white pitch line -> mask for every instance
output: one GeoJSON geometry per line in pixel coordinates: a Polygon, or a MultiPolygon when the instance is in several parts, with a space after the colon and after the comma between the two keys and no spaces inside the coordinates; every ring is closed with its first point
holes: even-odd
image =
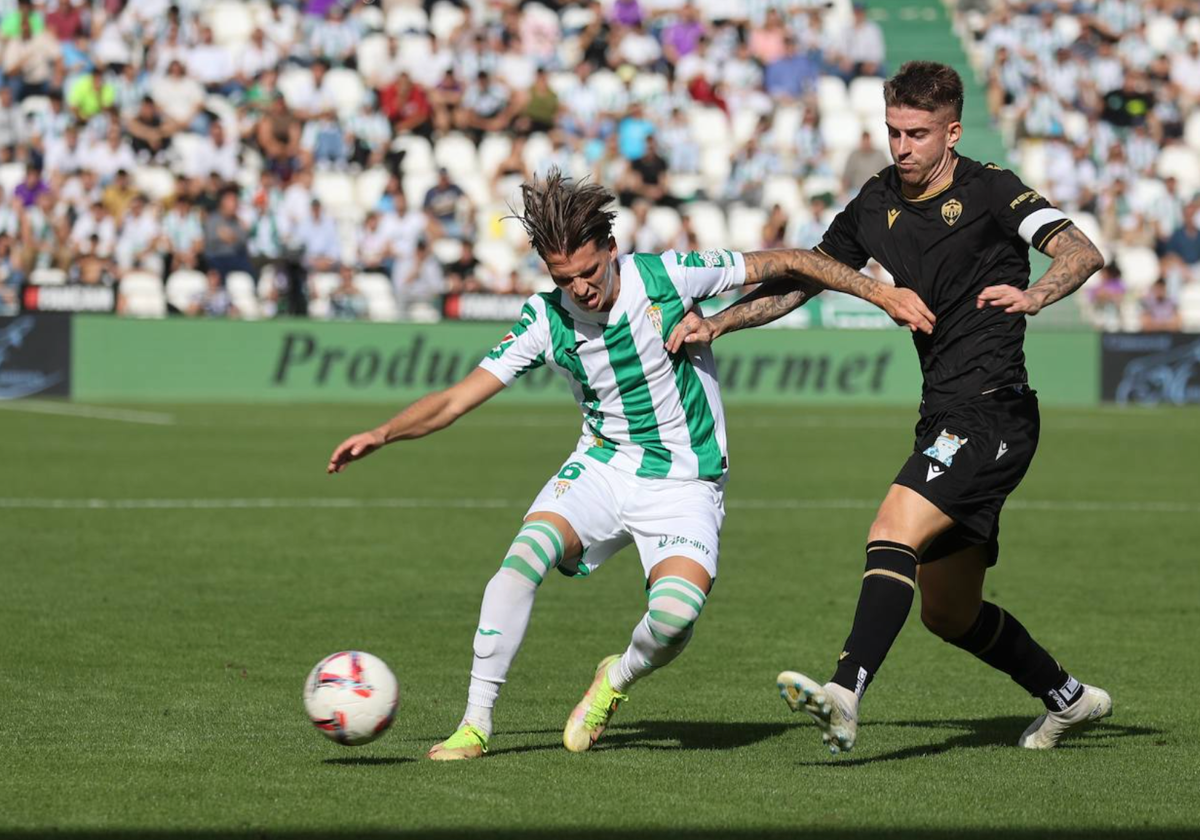
{"type": "Polygon", "coordinates": [[[22,412],[35,413],[143,424],[158,425],[172,425],[176,422],[173,415],[164,413],[135,410],[117,409],[94,406],[33,400],[0,401],[0,409],[22,412]]]}
{"type": "MultiPolygon", "coordinates": [[[[313,509],[521,509],[527,506],[526,502],[502,499],[477,499],[385,498],[286,498],[134,499],[0,498],[0,509],[85,510],[214,510],[271,509],[290,510],[313,509]]],[[[1111,512],[1189,514],[1200,513],[1200,504],[1164,501],[1114,502],[1071,500],[1014,500],[1006,505],[1006,509],[1036,512],[1062,512],[1101,513],[1111,512]]],[[[872,510],[878,507],[880,499],[734,499],[726,503],[729,508],[752,510],[872,510]]]]}

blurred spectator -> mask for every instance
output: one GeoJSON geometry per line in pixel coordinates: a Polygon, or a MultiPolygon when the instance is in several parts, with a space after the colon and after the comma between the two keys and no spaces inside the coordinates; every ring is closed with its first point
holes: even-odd
{"type": "Polygon", "coordinates": [[[85,123],[102,110],[112,107],[115,101],[115,88],[111,83],[104,80],[100,72],[95,70],[76,77],[67,89],[65,101],[78,120],[85,123]]]}
{"type": "Polygon", "coordinates": [[[239,215],[238,196],[234,189],[226,189],[220,196],[217,210],[208,218],[205,227],[203,256],[207,270],[216,272],[219,282],[223,283],[229,272],[240,271],[255,275],[248,248],[249,228],[239,215]]]}
{"type": "Polygon", "coordinates": [[[505,131],[512,119],[512,98],[508,86],[487,72],[480,70],[472,82],[467,85],[462,97],[461,107],[457,111],[457,127],[473,139],[477,146],[486,133],[505,131]]]}
{"type": "Polygon", "coordinates": [[[204,88],[198,81],[187,76],[183,63],[178,60],[171,60],[166,75],[158,77],[151,85],[150,95],[164,116],[178,126],[194,130],[196,120],[201,116],[205,93],[204,88]]]}
{"type": "Polygon", "coordinates": [[[32,165],[26,167],[24,179],[14,190],[14,194],[26,209],[32,206],[44,195],[51,193],[50,188],[43,178],[41,169],[32,165]]]}
{"type": "Polygon", "coordinates": [[[258,121],[254,134],[258,147],[265,159],[266,164],[277,173],[289,173],[296,167],[301,151],[302,123],[289,109],[281,96],[271,101],[267,111],[258,121]]]}
{"type": "Polygon", "coordinates": [[[772,206],[764,225],[761,248],[766,249],[773,249],[786,247],[786,233],[788,222],[788,215],[778,203],[772,206]]]}
{"type": "Polygon", "coordinates": [[[849,194],[855,194],[867,180],[892,164],[890,156],[874,146],[869,131],[863,131],[858,146],[848,155],[842,177],[843,190],[849,194]]]}
{"type": "Polygon", "coordinates": [[[225,286],[222,274],[216,268],[211,268],[205,272],[206,283],[205,288],[198,292],[189,305],[186,314],[195,317],[199,316],[224,318],[230,317],[240,316],[225,286]]]}
{"type": "Polygon", "coordinates": [[[441,168],[438,172],[438,180],[426,193],[423,206],[433,226],[435,235],[453,238],[465,238],[468,228],[460,222],[460,204],[466,200],[464,191],[451,180],[448,170],[441,168]]]}
{"type": "Polygon", "coordinates": [[[1182,321],[1177,301],[1170,296],[1166,281],[1160,278],[1152,286],[1140,302],[1140,321],[1142,330],[1148,332],[1179,332],[1182,328],[1182,321]]]}
{"type": "Polygon", "coordinates": [[[859,76],[884,76],[885,48],[882,29],[877,23],[868,19],[866,5],[857,1],[853,6],[853,22],[843,30],[831,58],[831,63],[835,74],[848,81],[859,76]]]}
{"type": "Polygon", "coordinates": [[[42,29],[34,33],[30,16],[21,17],[19,34],[3,42],[1,67],[5,76],[14,89],[18,100],[34,95],[44,95],[49,92],[60,51],[59,41],[50,33],[42,29]]]}
{"type": "Polygon", "coordinates": [[[303,267],[310,272],[327,272],[337,270],[341,262],[341,245],[335,220],[318,199],[312,199],[309,214],[298,222],[294,231],[295,241],[303,250],[303,267]]]}
{"type": "Polygon", "coordinates": [[[73,252],[77,255],[86,253],[101,257],[111,256],[114,249],[117,235],[115,222],[102,203],[98,201],[90,206],[89,212],[80,215],[71,228],[69,239],[73,252]]]}
{"type": "Polygon", "coordinates": [[[349,160],[351,145],[347,143],[346,136],[333,109],[328,109],[310,118],[305,124],[301,134],[300,147],[304,154],[306,166],[315,165],[319,167],[331,166],[340,169],[345,167],[349,160]]]}
{"type": "Polygon", "coordinates": [[[350,266],[342,266],[339,275],[339,283],[329,295],[330,317],[335,320],[360,320],[366,318],[368,306],[367,299],[355,285],[353,272],[350,266]]]}
{"type": "Polygon", "coordinates": [[[751,137],[733,159],[731,172],[723,199],[729,202],[737,201],[754,206],[761,204],[764,184],[768,177],[780,171],[778,156],[771,150],[761,146],[756,137],[751,137]]]}
{"type": "Polygon", "coordinates": [[[1158,250],[1160,255],[1176,255],[1189,266],[1194,267],[1200,266],[1200,229],[1197,224],[1200,213],[1200,203],[1195,203],[1186,208],[1183,215],[1182,226],[1160,243],[1158,250]]]}
{"type": "Polygon", "coordinates": [[[144,96],[141,101],[136,112],[125,121],[124,129],[130,136],[131,147],[138,159],[155,159],[170,147],[171,138],[177,127],[165,121],[153,99],[149,96],[144,96]]]}
{"type": "Polygon", "coordinates": [[[480,264],[474,253],[473,246],[470,240],[463,240],[461,251],[456,259],[444,266],[446,290],[449,293],[476,292],[483,291],[483,285],[478,275],[480,264]]]}
{"type": "Polygon", "coordinates": [[[203,250],[205,239],[205,229],[199,211],[194,208],[189,197],[181,194],[176,199],[162,220],[162,230],[168,256],[167,271],[173,271],[180,268],[197,268],[203,250]]]}
{"type": "Polygon", "coordinates": [[[678,204],[678,200],[667,192],[668,164],[659,151],[656,139],[652,134],[646,137],[643,154],[629,165],[618,187],[618,194],[622,204],[630,206],[639,198],[645,199],[655,205],[674,206],[678,204]]]}
{"type": "Polygon", "coordinates": [[[121,220],[137,195],[137,191],[132,185],[129,173],[126,169],[120,169],[112,181],[101,193],[101,202],[107,211],[114,219],[121,220]]]}
{"type": "Polygon", "coordinates": [[[1117,331],[1121,329],[1122,319],[1122,309],[1127,293],[1127,289],[1115,265],[1110,264],[1101,269],[1096,284],[1091,290],[1088,298],[1091,310],[1090,314],[1093,325],[1105,331],[1117,331]]]}
{"type": "Polygon", "coordinates": [[[767,94],[775,98],[786,100],[798,100],[813,92],[820,70],[819,66],[809,55],[801,53],[794,37],[789,33],[784,36],[782,51],[777,58],[766,63],[763,73],[763,82],[767,94]]]}
{"type": "Polygon", "coordinates": [[[20,289],[24,279],[24,273],[19,269],[18,261],[14,253],[14,243],[12,237],[0,234],[0,315],[16,315],[20,310],[20,289]]]}
{"type": "Polygon", "coordinates": [[[527,135],[533,132],[549,132],[556,127],[561,109],[558,96],[550,86],[549,77],[545,69],[538,69],[533,86],[519,97],[517,102],[518,110],[513,126],[514,131],[522,135],[527,135]]]}
{"type": "Polygon", "coordinates": [[[160,251],[165,243],[162,236],[162,228],[154,210],[149,208],[145,196],[136,193],[130,202],[128,213],[123,215],[119,234],[115,247],[116,263],[121,272],[138,267],[162,276],[165,266],[160,251]]]}
{"type": "Polygon", "coordinates": [[[628,114],[619,121],[617,128],[617,142],[620,153],[626,160],[635,161],[642,157],[647,147],[647,139],[655,130],[654,124],[645,117],[642,105],[635,102],[630,106],[628,114]]]}
{"type": "Polygon", "coordinates": [[[423,238],[418,240],[414,249],[409,253],[399,253],[394,263],[392,278],[396,296],[402,312],[406,312],[413,303],[431,303],[439,296],[447,291],[445,276],[441,265],[431,251],[428,241],[423,238]]]}
{"type": "MultiPolygon", "coordinates": [[[[433,108],[423,88],[413,82],[408,73],[402,71],[396,80],[379,91],[379,107],[391,123],[396,135],[415,134],[429,138],[434,130],[433,108]]],[[[450,120],[447,116],[439,130],[445,131],[449,126],[450,120]]]]}

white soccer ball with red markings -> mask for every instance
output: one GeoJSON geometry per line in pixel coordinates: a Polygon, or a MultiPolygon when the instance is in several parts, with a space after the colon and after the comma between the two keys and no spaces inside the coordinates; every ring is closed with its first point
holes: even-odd
{"type": "Polygon", "coordinates": [[[383,661],[368,653],[357,651],[343,651],[329,656],[317,664],[306,681],[303,696],[306,711],[313,725],[331,739],[341,744],[353,746],[369,743],[382,735],[392,724],[399,703],[399,685],[394,675],[383,661]]]}

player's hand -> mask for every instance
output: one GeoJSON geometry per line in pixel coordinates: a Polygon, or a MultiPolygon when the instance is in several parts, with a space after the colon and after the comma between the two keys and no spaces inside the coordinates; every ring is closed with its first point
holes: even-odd
{"type": "Polygon", "coordinates": [[[1041,310],[1041,301],[1037,297],[1010,285],[997,285],[988,287],[981,291],[977,299],[977,309],[981,309],[986,306],[1003,307],[1005,312],[1011,314],[1018,314],[1035,315],[1041,310]]]}
{"type": "Polygon", "coordinates": [[[932,334],[937,318],[916,293],[909,289],[888,286],[879,304],[897,325],[909,328],[913,333],[918,331],[928,334],[932,334]]]}
{"type": "Polygon", "coordinates": [[[665,345],[669,353],[677,353],[685,343],[691,344],[696,343],[709,344],[717,338],[717,333],[709,321],[702,316],[699,307],[693,307],[676,326],[668,338],[665,345]]]}
{"type": "Polygon", "coordinates": [[[327,467],[327,474],[340,473],[349,463],[363,458],[380,448],[386,443],[382,432],[378,430],[374,430],[349,437],[336,448],[330,458],[327,467]]]}

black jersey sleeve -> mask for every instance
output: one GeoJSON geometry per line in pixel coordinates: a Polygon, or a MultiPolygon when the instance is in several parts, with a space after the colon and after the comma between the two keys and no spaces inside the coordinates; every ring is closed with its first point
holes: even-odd
{"type": "Polygon", "coordinates": [[[1009,236],[1020,236],[1026,243],[1043,252],[1045,247],[1056,234],[1072,224],[1069,218],[1034,189],[1029,188],[1013,171],[998,168],[993,164],[987,164],[991,182],[988,192],[991,214],[1009,236]]]}
{"type": "Polygon", "coordinates": [[[867,264],[869,255],[858,239],[859,223],[858,219],[860,202],[857,196],[834,219],[816,250],[858,271],[867,264]]]}

